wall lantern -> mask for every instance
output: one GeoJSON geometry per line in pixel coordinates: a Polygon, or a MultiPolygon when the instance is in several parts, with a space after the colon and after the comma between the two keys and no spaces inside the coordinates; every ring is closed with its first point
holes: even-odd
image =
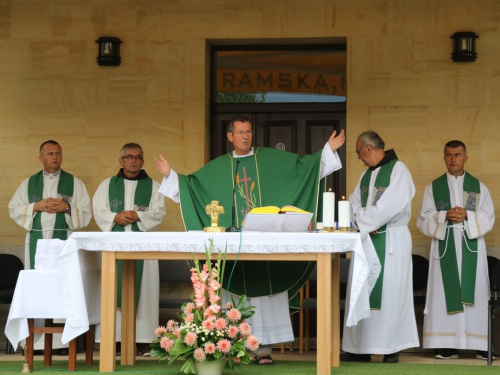
{"type": "Polygon", "coordinates": [[[450,38],[454,39],[453,40],[453,49],[452,58],[454,62],[475,62],[477,55],[475,48],[475,39],[479,37],[473,32],[455,32],[450,38]]]}
{"type": "Polygon", "coordinates": [[[99,66],[119,66],[121,62],[120,53],[120,45],[122,42],[119,38],[111,37],[101,37],[95,41],[98,45],[98,53],[97,62],[99,66]]]}

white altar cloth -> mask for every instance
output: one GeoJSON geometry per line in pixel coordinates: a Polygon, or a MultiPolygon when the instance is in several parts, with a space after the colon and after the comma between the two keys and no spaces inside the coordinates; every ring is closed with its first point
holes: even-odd
{"type": "MultiPolygon", "coordinates": [[[[71,265],[63,269],[59,268],[44,270],[39,269],[21,271],[16,286],[5,329],[6,336],[13,346],[17,349],[18,343],[29,335],[27,318],[51,319],[67,319],[61,339],[61,343],[65,344],[88,330],[90,324],[96,324],[100,322],[101,290],[100,264],[97,254],[89,253],[82,253],[73,258],[71,265]]],[[[42,244],[51,247],[50,240],[38,240],[50,242],[42,244]]]]}
{"type": "MultiPolygon", "coordinates": [[[[69,269],[76,270],[74,263],[77,258],[78,250],[96,251],[149,252],[171,252],[204,253],[209,239],[213,238],[215,247],[224,250],[227,244],[227,254],[275,254],[298,253],[336,253],[353,252],[351,300],[346,323],[349,326],[355,325],[360,320],[370,316],[369,295],[380,271],[380,264],[369,235],[362,238],[361,233],[274,233],[252,232],[232,233],[207,233],[199,231],[185,232],[74,232],[67,241],[62,251],[59,266],[60,270],[69,269]]],[[[68,323],[76,328],[84,317],[80,315],[83,310],[73,310],[73,316],[70,310],[67,316],[68,323]]]]}

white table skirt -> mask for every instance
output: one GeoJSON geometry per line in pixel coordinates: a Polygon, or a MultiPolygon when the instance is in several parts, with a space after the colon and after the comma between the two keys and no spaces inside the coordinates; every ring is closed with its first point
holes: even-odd
{"type": "MultiPolygon", "coordinates": [[[[96,251],[185,252],[204,253],[209,239],[213,238],[215,247],[224,250],[227,244],[227,252],[231,254],[242,253],[268,254],[291,253],[336,253],[353,252],[352,278],[350,304],[346,324],[350,326],[355,325],[360,320],[370,316],[369,294],[380,272],[380,264],[369,235],[363,238],[360,233],[276,233],[264,232],[220,233],[207,233],[199,231],[190,232],[114,232],[74,232],[67,241],[62,251],[58,267],[64,278],[71,279],[78,267],[75,263],[78,258],[78,250],[96,251]]],[[[67,309],[67,323],[73,327],[77,327],[85,323],[86,318],[82,314],[83,309],[67,309]]],[[[66,295],[66,299],[71,299],[73,295],[66,295]]]]}
{"type": "Polygon", "coordinates": [[[27,318],[67,319],[61,339],[61,343],[65,344],[88,330],[90,324],[100,323],[101,281],[100,260],[98,254],[87,253],[83,252],[74,257],[70,266],[63,269],[59,268],[50,270],[26,270],[20,272],[5,329],[5,334],[15,349],[20,341],[29,336],[27,318]]]}

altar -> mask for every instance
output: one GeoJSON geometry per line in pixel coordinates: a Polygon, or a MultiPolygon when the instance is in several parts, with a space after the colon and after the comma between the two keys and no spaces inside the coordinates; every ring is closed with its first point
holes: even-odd
{"type": "MultiPolygon", "coordinates": [[[[205,244],[212,238],[216,248],[227,249],[227,260],[305,261],[316,261],[318,278],[317,341],[317,375],[330,375],[332,365],[338,368],[340,351],[339,292],[339,253],[353,252],[350,298],[351,303],[346,311],[348,325],[353,325],[370,315],[369,300],[369,291],[376,280],[380,266],[369,236],[363,237],[358,233],[269,233],[253,232],[231,233],[177,232],[124,233],[76,232],[67,240],[60,257],[58,266],[59,270],[74,269],[79,250],[102,251],[100,372],[115,372],[116,301],[117,297],[117,260],[122,260],[122,332],[121,365],[131,365],[135,364],[135,261],[141,259],[157,259],[176,260],[191,259],[194,253],[200,260],[205,258],[205,244]]],[[[75,317],[67,316],[67,324],[76,325],[83,320],[76,312],[75,317]]]]}

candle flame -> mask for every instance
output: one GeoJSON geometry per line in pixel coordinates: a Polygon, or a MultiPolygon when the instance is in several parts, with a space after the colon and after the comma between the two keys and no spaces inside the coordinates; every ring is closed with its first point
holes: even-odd
{"type": "Polygon", "coordinates": [[[345,196],[342,196],[342,200],[345,200],[345,196]]]}
{"type": "Polygon", "coordinates": [[[332,192],[332,188],[328,188],[330,189],[327,191],[332,192]]]}

